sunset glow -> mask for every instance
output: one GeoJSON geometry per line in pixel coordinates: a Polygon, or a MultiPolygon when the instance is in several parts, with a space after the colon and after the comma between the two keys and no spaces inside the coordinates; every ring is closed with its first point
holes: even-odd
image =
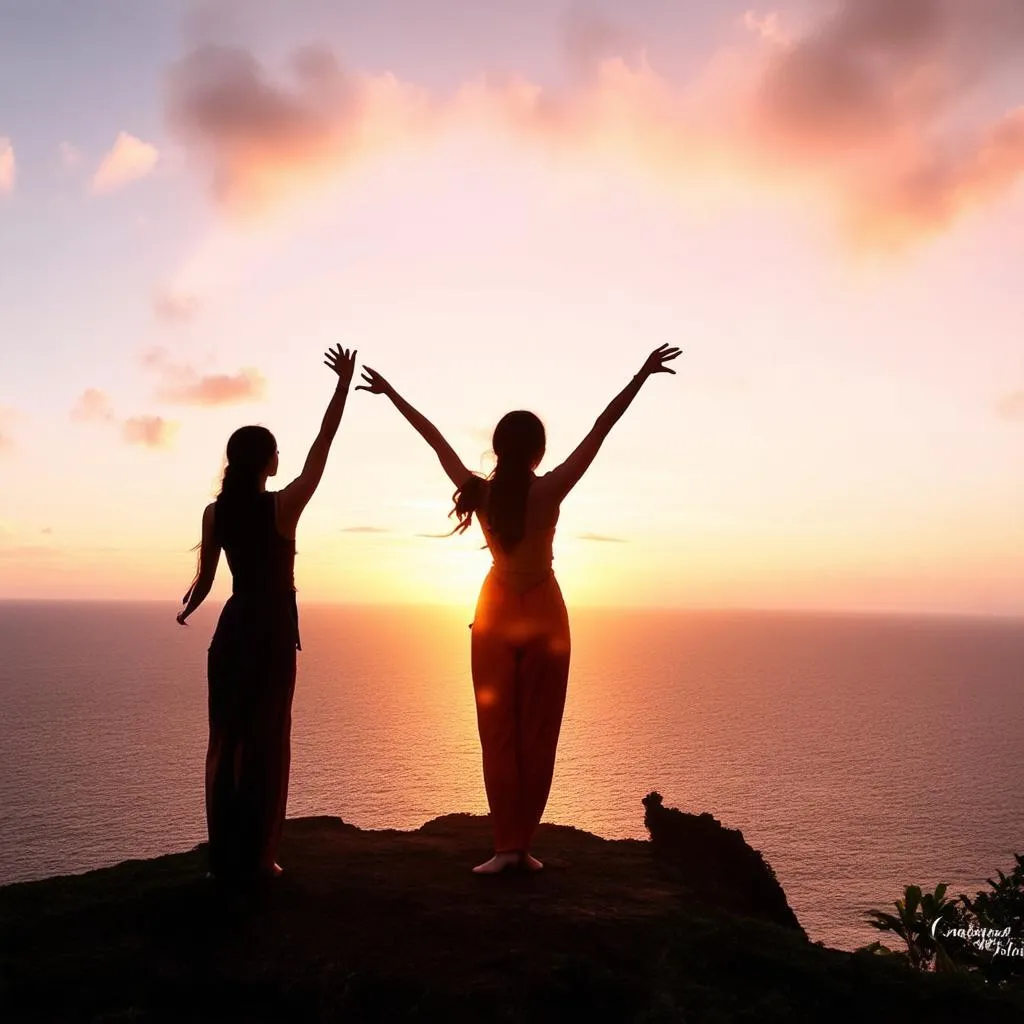
{"type": "MultiPolygon", "coordinates": [[[[562,509],[554,561],[567,602],[572,605],[714,606],[1024,614],[1024,232],[1024,11],[1012,0],[891,4],[881,0],[812,1],[753,9],[746,3],[559,3],[485,4],[446,0],[348,5],[115,1],[69,5],[56,54],[43,4],[0,9],[0,315],[3,362],[0,377],[0,598],[180,598],[191,578],[202,509],[217,487],[227,435],[244,422],[268,425],[280,443],[280,487],[298,473],[334,384],[321,355],[331,343],[352,347],[441,428],[468,466],[487,472],[491,428],[512,407],[537,411],[549,430],[544,471],[565,457],[655,346],[681,345],[676,374],[650,380],[562,509]],[[26,85],[45,51],[46,85],[26,85]]],[[[302,601],[445,604],[471,607],[489,562],[479,530],[448,539],[451,487],[430,450],[380,398],[352,393],[322,484],[299,526],[296,580],[302,601]]],[[[223,562],[213,598],[231,590],[223,562]]]]}

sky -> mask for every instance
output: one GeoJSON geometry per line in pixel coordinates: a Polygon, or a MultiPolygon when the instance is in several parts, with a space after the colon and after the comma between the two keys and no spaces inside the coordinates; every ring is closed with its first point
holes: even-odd
{"type": "MultiPolygon", "coordinates": [[[[352,347],[441,429],[471,469],[490,471],[490,430],[505,410],[529,407],[547,424],[547,470],[566,456],[656,346],[682,347],[675,370],[648,381],[562,509],[554,564],[569,605],[772,608],[1024,615],[1024,187],[1024,7],[1015,0],[880,0],[563,2],[231,0],[0,0],[0,598],[180,599],[192,577],[202,509],[217,491],[227,436],[245,422],[270,426],[281,448],[279,487],[298,473],[334,386],[322,353],[333,344],[352,347]]],[[[479,530],[445,540],[452,487],[429,449],[382,396],[352,392],[321,486],[299,525],[296,579],[301,601],[472,605],[489,562],[479,530]]],[[[231,592],[223,562],[212,598],[231,592]]]]}

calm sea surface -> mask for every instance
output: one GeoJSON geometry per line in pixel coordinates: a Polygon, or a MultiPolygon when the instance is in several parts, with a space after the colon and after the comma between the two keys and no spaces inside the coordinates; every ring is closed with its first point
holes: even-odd
{"type": "MultiPolygon", "coordinates": [[[[907,883],[950,882],[952,893],[973,892],[1024,848],[1024,791],[1020,773],[1024,736],[1024,621],[972,619],[579,609],[572,613],[573,663],[558,762],[545,820],[574,825],[607,837],[644,837],[642,796],[657,788],[670,806],[713,814],[764,853],[811,937],[845,949],[879,937],[861,922],[864,910],[889,904],[907,883]]],[[[219,608],[203,608],[185,629],[174,623],[175,605],[0,602],[0,883],[86,870],[131,858],[187,849],[205,838],[202,779],[206,734],[205,653],[219,608]]],[[[336,814],[363,828],[414,828],[442,812],[486,812],[468,662],[470,613],[456,609],[303,606],[289,815],[336,814]]]]}

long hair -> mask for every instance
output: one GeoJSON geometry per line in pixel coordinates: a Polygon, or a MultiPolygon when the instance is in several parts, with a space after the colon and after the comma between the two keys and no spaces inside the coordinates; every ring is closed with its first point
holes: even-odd
{"type": "MultiPolygon", "coordinates": [[[[266,427],[251,425],[239,428],[230,436],[226,448],[226,463],[220,489],[215,502],[214,533],[219,544],[223,546],[247,535],[249,522],[247,512],[253,498],[260,493],[260,479],[277,450],[277,441],[266,427]]],[[[200,571],[198,554],[196,573],[183,600],[186,605],[199,579],[200,571]]],[[[201,544],[192,549],[200,550],[201,544]]]]}
{"type": "Polygon", "coordinates": [[[545,451],[546,437],[543,423],[534,413],[518,409],[504,415],[495,428],[492,440],[492,448],[497,460],[490,476],[489,496],[484,509],[485,479],[476,475],[471,476],[453,496],[454,509],[448,514],[458,516],[458,524],[452,532],[462,533],[470,526],[474,512],[484,511],[493,534],[504,551],[510,552],[524,536],[527,498],[533,470],[545,451]]]}

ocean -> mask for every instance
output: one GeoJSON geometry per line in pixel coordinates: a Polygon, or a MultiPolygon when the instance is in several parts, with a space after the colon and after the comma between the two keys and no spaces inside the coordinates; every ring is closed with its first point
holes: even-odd
{"type": "MultiPolygon", "coordinates": [[[[850,950],[880,936],[863,921],[865,910],[890,906],[908,883],[972,894],[1024,849],[1024,788],[1019,777],[1024,738],[1024,620],[766,612],[584,609],[570,610],[574,646],[567,704],[547,821],[568,824],[611,838],[644,837],[642,796],[656,788],[669,806],[714,815],[765,855],[811,939],[850,950]]],[[[188,848],[204,839],[203,772],[206,736],[206,651],[219,608],[204,605],[185,628],[176,625],[174,603],[0,602],[0,884],[80,871],[188,848]]],[[[305,605],[300,600],[302,639],[294,711],[289,815],[334,814],[362,828],[412,828],[449,811],[486,813],[469,667],[470,611],[456,608],[305,605]]]]}

